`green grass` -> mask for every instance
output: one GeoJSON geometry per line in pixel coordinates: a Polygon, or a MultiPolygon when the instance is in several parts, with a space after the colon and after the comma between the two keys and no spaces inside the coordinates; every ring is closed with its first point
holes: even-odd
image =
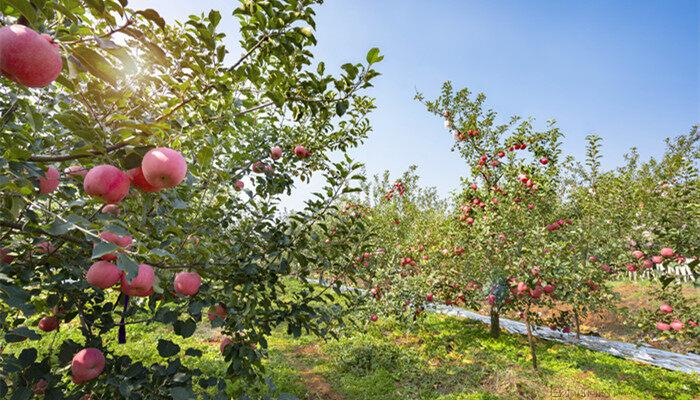
{"type": "MultiPolygon", "coordinates": [[[[391,320],[381,320],[336,341],[323,341],[310,336],[290,339],[281,328],[269,340],[269,358],[266,362],[267,371],[277,387],[276,393],[291,393],[302,399],[361,400],[425,399],[446,400],[487,399],[603,399],[607,398],[624,399],[700,399],[700,376],[674,372],[620,359],[574,346],[541,341],[537,344],[540,372],[533,371],[525,338],[519,335],[504,334],[498,339],[489,338],[486,326],[476,322],[435,315],[430,315],[415,324],[407,325],[391,320]]],[[[182,363],[197,367],[214,376],[224,376],[226,366],[218,351],[218,343],[209,340],[217,333],[209,328],[200,328],[192,337],[185,339],[178,337],[165,327],[131,325],[128,331],[128,344],[116,344],[116,331],[105,337],[105,343],[117,354],[127,354],[147,365],[165,362],[158,354],[156,344],[159,338],[169,339],[180,345],[183,351],[191,346],[203,351],[202,358],[182,356],[182,363]]],[[[56,343],[67,337],[81,343],[81,337],[75,326],[63,326],[56,339],[56,343]]],[[[53,334],[47,334],[38,342],[41,353],[48,352],[53,334]]],[[[7,351],[18,352],[30,344],[25,342],[12,345],[7,351]]],[[[232,383],[227,391],[232,397],[240,392],[240,387],[232,383]]]]}

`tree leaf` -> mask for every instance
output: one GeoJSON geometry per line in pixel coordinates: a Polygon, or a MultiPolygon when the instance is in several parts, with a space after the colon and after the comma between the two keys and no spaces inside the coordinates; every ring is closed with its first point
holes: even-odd
{"type": "Polygon", "coordinates": [[[166,358],[174,356],[180,352],[180,346],[179,346],[171,341],[162,339],[158,340],[157,348],[160,356],[166,358]]]}

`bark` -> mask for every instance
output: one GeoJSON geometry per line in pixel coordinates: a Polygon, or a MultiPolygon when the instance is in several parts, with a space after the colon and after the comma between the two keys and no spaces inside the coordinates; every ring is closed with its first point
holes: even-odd
{"type": "Polygon", "coordinates": [[[527,333],[528,340],[531,352],[532,359],[533,369],[537,371],[538,370],[536,352],[534,340],[534,335],[533,337],[530,321],[529,312],[530,308],[528,304],[525,315],[525,322],[527,333]]]}
{"type": "Polygon", "coordinates": [[[490,334],[492,338],[498,338],[500,334],[500,326],[499,313],[496,307],[493,304],[490,309],[490,334]]]}

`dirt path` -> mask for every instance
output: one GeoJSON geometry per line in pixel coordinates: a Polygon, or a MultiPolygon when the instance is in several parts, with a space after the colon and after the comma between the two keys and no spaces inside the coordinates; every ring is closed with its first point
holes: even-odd
{"type": "Polygon", "coordinates": [[[306,363],[304,359],[314,357],[323,357],[318,345],[308,345],[295,348],[292,353],[286,353],[285,355],[292,366],[300,372],[304,384],[308,390],[308,395],[307,400],[344,400],[343,396],[335,391],[328,381],[320,374],[313,372],[313,368],[306,363]]]}

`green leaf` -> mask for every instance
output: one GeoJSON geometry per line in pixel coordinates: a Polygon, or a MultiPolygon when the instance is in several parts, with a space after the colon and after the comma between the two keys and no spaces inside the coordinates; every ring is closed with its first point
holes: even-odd
{"type": "Polygon", "coordinates": [[[103,56],[88,47],[81,46],[73,49],[73,54],[83,67],[84,68],[93,75],[116,86],[116,80],[119,72],[114,68],[110,62],[106,60],[103,56]]]}
{"type": "Polygon", "coordinates": [[[380,56],[380,50],[377,48],[373,48],[369,50],[367,54],[366,59],[369,64],[371,64],[382,61],[384,56],[380,56]]]}
{"type": "Polygon", "coordinates": [[[196,329],[196,323],[193,319],[189,319],[184,321],[178,319],[173,325],[174,330],[176,334],[183,337],[183,338],[187,338],[193,335],[196,329]]]}
{"type": "Polygon", "coordinates": [[[150,9],[140,10],[135,13],[143,16],[147,19],[155,23],[162,29],[164,30],[166,25],[165,21],[156,10],[152,9],[148,8],[150,9]]]}
{"type": "Polygon", "coordinates": [[[349,102],[348,100],[344,100],[342,101],[338,101],[336,104],[336,113],[339,117],[340,116],[344,115],[347,110],[349,106],[349,102]]]}
{"type": "Polygon", "coordinates": [[[117,259],[117,267],[121,270],[126,272],[126,277],[129,282],[138,275],[139,265],[129,257],[122,253],[119,253],[117,259]]]}
{"type": "Polygon", "coordinates": [[[196,398],[194,393],[191,388],[187,387],[174,387],[170,389],[170,394],[174,400],[190,400],[196,398]]]}
{"type": "Polygon", "coordinates": [[[23,16],[33,25],[36,20],[36,11],[28,0],[7,0],[5,1],[15,9],[20,12],[22,16],[23,16]]]}
{"type": "Polygon", "coordinates": [[[24,326],[19,327],[6,333],[5,336],[5,340],[10,343],[20,342],[27,339],[34,340],[38,340],[42,337],[34,331],[24,326]]]}
{"type": "Polygon", "coordinates": [[[166,358],[174,356],[180,352],[180,346],[179,346],[171,341],[162,339],[158,340],[157,348],[160,356],[166,358]]]}
{"type": "Polygon", "coordinates": [[[101,257],[104,255],[112,253],[120,247],[115,244],[109,242],[101,241],[94,246],[92,253],[91,259],[96,259],[101,257]]]}

